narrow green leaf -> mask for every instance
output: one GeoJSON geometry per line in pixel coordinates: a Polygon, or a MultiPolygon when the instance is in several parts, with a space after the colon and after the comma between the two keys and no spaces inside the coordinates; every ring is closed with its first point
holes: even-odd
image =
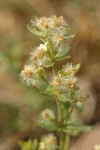
{"type": "Polygon", "coordinates": [[[80,132],[87,132],[91,131],[92,127],[91,126],[87,126],[82,124],[68,124],[66,128],[63,130],[66,132],[71,132],[75,131],[80,132]]]}
{"type": "Polygon", "coordinates": [[[53,94],[55,93],[56,90],[57,92],[58,87],[50,85],[49,85],[45,92],[53,94]]]}
{"type": "Polygon", "coordinates": [[[44,79],[40,78],[39,79],[35,81],[35,86],[42,91],[44,91],[48,86],[48,84],[44,79]]]}
{"type": "Polygon", "coordinates": [[[68,93],[62,93],[64,94],[60,94],[57,96],[58,100],[62,101],[63,102],[70,102],[71,100],[70,94],[68,93]]]}
{"type": "Polygon", "coordinates": [[[29,25],[27,26],[30,31],[31,32],[36,35],[38,36],[45,37],[46,37],[46,32],[44,31],[38,30],[36,27],[30,26],[29,25]]]}
{"type": "Polygon", "coordinates": [[[65,46],[61,46],[58,50],[57,54],[55,55],[55,59],[61,58],[65,56],[68,52],[70,50],[70,46],[69,45],[67,46],[63,45],[65,46]]]}
{"type": "Polygon", "coordinates": [[[79,64],[75,65],[75,73],[79,70],[80,66],[80,62],[79,64]]]}
{"type": "Polygon", "coordinates": [[[37,120],[36,123],[38,126],[48,131],[56,131],[57,129],[57,125],[55,121],[45,120],[37,120]]]}
{"type": "Polygon", "coordinates": [[[43,95],[50,97],[54,96],[54,93],[53,93],[46,91],[42,93],[45,94],[43,95]]]}
{"type": "Polygon", "coordinates": [[[60,61],[63,60],[68,59],[72,56],[64,56],[62,57],[56,58],[56,61],[60,61]]]}
{"type": "Polygon", "coordinates": [[[63,38],[65,39],[70,39],[74,37],[76,35],[68,35],[63,38]]]}

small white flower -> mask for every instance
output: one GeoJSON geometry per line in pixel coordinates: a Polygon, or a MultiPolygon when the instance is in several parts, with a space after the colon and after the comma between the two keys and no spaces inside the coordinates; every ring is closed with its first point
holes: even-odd
{"type": "Polygon", "coordinates": [[[47,51],[48,48],[47,47],[48,42],[44,43],[46,44],[40,44],[38,48],[38,49],[42,50],[47,51]]]}
{"type": "Polygon", "coordinates": [[[23,70],[22,70],[20,75],[24,82],[27,82],[25,83],[29,86],[30,85],[34,85],[36,80],[37,78],[38,80],[39,74],[40,72],[44,70],[41,68],[41,67],[33,65],[25,65],[23,70]]]}
{"type": "Polygon", "coordinates": [[[34,83],[33,77],[34,71],[33,66],[29,65],[25,65],[23,70],[22,70],[20,75],[23,80],[24,81],[28,84],[26,85],[33,85],[34,83]]]}
{"type": "Polygon", "coordinates": [[[40,17],[40,18],[35,17],[35,19],[31,21],[33,25],[34,26],[38,28],[43,30],[48,29],[49,25],[49,18],[44,17],[40,17]]]}
{"type": "Polygon", "coordinates": [[[39,150],[53,150],[57,149],[57,141],[56,137],[52,134],[48,134],[48,135],[43,136],[40,141],[39,146],[39,150]]]}
{"type": "Polygon", "coordinates": [[[68,78],[64,78],[63,83],[65,87],[69,90],[73,89],[75,85],[75,83],[76,83],[78,79],[75,77],[70,77],[68,78]]]}
{"type": "Polygon", "coordinates": [[[55,89],[61,92],[64,92],[73,90],[75,86],[75,84],[77,81],[79,79],[73,76],[69,76],[68,74],[68,76],[64,74],[63,75],[62,69],[60,73],[59,71],[57,75],[53,75],[51,76],[50,85],[55,87],[55,89]]]}
{"type": "Polygon", "coordinates": [[[57,16],[53,15],[55,16],[48,17],[50,18],[46,17],[41,17],[39,18],[35,17],[35,19],[31,21],[34,27],[35,26],[39,28],[40,29],[44,29],[42,30],[47,29],[52,29],[61,28],[66,26],[67,28],[68,25],[63,16],[61,16],[57,18],[57,16]]]}
{"type": "Polygon", "coordinates": [[[47,51],[47,46],[48,42],[44,43],[46,44],[40,44],[39,47],[35,48],[35,49],[31,54],[31,58],[33,61],[34,62],[38,65],[44,67],[45,67],[45,65],[51,62],[51,59],[47,51]]]}
{"type": "Polygon", "coordinates": [[[50,18],[45,17],[41,17],[40,20],[41,25],[46,29],[50,28],[49,27],[50,18]]]}
{"type": "Polygon", "coordinates": [[[55,16],[51,16],[50,19],[49,27],[52,28],[59,28],[65,26],[67,26],[67,24],[63,16],[61,16],[57,18],[57,16],[53,15],[55,16]]]}
{"type": "Polygon", "coordinates": [[[64,40],[64,36],[62,32],[58,31],[53,31],[51,35],[52,38],[51,39],[55,47],[56,47],[64,40]]]}
{"type": "Polygon", "coordinates": [[[40,47],[36,48],[31,54],[31,59],[34,61],[32,62],[36,62],[38,65],[42,65],[42,63],[44,60],[45,55],[45,51],[42,49],[40,49],[40,47]]]}
{"type": "Polygon", "coordinates": [[[73,67],[72,63],[67,63],[67,65],[65,65],[63,70],[64,70],[65,73],[69,75],[73,75],[74,73],[74,65],[73,67]]]}
{"type": "Polygon", "coordinates": [[[39,47],[35,48],[35,49],[31,54],[31,58],[32,60],[36,60],[37,61],[43,57],[45,53],[43,49],[40,49],[40,47],[39,47]]]}
{"type": "Polygon", "coordinates": [[[62,78],[58,76],[53,76],[51,82],[49,83],[55,86],[60,86],[62,83],[62,78]]]}
{"type": "Polygon", "coordinates": [[[66,75],[74,76],[75,74],[78,70],[80,66],[80,64],[74,65],[71,63],[67,63],[63,68],[62,70],[66,73],[66,75]]]}

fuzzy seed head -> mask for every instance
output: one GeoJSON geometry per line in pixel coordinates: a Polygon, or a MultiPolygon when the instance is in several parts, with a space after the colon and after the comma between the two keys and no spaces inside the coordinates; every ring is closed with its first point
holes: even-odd
{"type": "Polygon", "coordinates": [[[48,18],[44,17],[39,18],[35,17],[35,18],[32,22],[33,26],[37,27],[38,28],[43,30],[47,28],[48,28],[48,18]]]}
{"type": "Polygon", "coordinates": [[[52,17],[53,23],[52,22],[54,28],[55,27],[60,27],[64,25],[66,25],[66,23],[63,17],[63,16],[58,17],[58,18],[55,16],[52,17]]]}
{"type": "Polygon", "coordinates": [[[26,81],[26,83],[28,86],[33,85],[34,85],[35,81],[39,78],[39,74],[43,72],[43,68],[35,65],[25,65],[23,70],[21,72],[20,76],[25,83],[26,81]]]}
{"type": "Polygon", "coordinates": [[[64,79],[65,87],[70,90],[73,88],[74,88],[75,84],[77,80],[77,78],[75,77],[69,77],[71,78],[64,79]]]}
{"type": "Polygon", "coordinates": [[[74,75],[74,68],[72,64],[68,63],[65,67],[64,65],[64,72],[68,75],[72,75],[70,76],[74,75]]]}
{"type": "Polygon", "coordinates": [[[33,26],[40,28],[38,29],[44,29],[42,30],[47,29],[45,30],[49,29],[52,29],[61,28],[65,26],[66,28],[68,25],[63,16],[61,16],[57,18],[57,16],[53,15],[55,16],[48,17],[50,18],[46,17],[41,17],[39,18],[35,17],[35,18],[32,22],[33,26]]]}
{"type": "Polygon", "coordinates": [[[41,18],[41,24],[46,28],[50,27],[49,26],[49,23],[47,19],[45,18],[41,18]]]}
{"type": "Polygon", "coordinates": [[[48,49],[47,44],[48,46],[48,42],[44,43],[46,44],[40,44],[39,47],[35,48],[35,49],[31,54],[31,58],[33,61],[34,63],[34,60],[36,64],[43,67],[44,65],[45,67],[46,63],[51,62],[51,60],[49,56],[47,51],[48,49]]]}
{"type": "Polygon", "coordinates": [[[41,49],[37,48],[34,52],[31,53],[31,58],[32,60],[36,60],[36,61],[40,59],[44,56],[44,51],[41,49]]]}
{"type": "Polygon", "coordinates": [[[57,141],[56,137],[52,134],[47,134],[49,135],[46,135],[42,137],[40,142],[39,145],[39,150],[48,150],[46,149],[51,150],[55,150],[57,147],[57,141]]]}
{"type": "Polygon", "coordinates": [[[64,38],[61,34],[57,33],[55,33],[55,39],[58,43],[59,44],[64,38]]]}
{"type": "Polygon", "coordinates": [[[33,72],[33,67],[29,65],[28,66],[24,66],[24,68],[21,72],[21,76],[25,78],[32,78],[33,72]]]}
{"type": "Polygon", "coordinates": [[[24,82],[25,81],[27,84],[28,85],[32,84],[33,86],[33,73],[34,75],[33,71],[34,73],[33,66],[29,65],[25,65],[23,70],[22,70],[20,75],[24,82]]]}
{"type": "Polygon", "coordinates": [[[41,114],[41,117],[46,120],[51,119],[51,120],[55,120],[55,116],[52,110],[48,109],[44,110],[41,114]]]}
{"type": "Polygon", "coordinates": [[[50,27],[49,26],[49,18],[43,17],[40,18],[41,25],[42,25],[46,28],[50,27]]]}
{"type": "Polygon", "coordinates": [[[53,76],[52,84],[56,86],[60,86],[62,82],[60,77],[56,76],[54,78],[53,76]]]}

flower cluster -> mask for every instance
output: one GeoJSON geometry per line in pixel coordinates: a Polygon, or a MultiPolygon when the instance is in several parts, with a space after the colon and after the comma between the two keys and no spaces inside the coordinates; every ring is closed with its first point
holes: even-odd
{"type": "Polygon", "coordinates": [[[38,47],[36,47],[31,54],[31,60],[36,64],[43,67],[46,67],[46,64],[48,64],[52,61],[48,52],[48,42],[47,42],[43,44],[38,45],[40,46],[38,47]]]}
{"type": "MultiPolygon", "coordinates": [[[[27,84],[28,85],[34,85],[35,82],[38,77],[40,77],[40,72],[43,72],[44,69],[47,68],[54,66],[55,62],[59,61],[60,60],[66,59],[66,55],[69,50],[70,46],[64,42],[67,39],[69,39],[73,37],[74,36],[70,35],[68,31],[69,29],[68,25],[64,18],[61,16],[57,18],[56,16],[53,16],[48,18],[44,17],[38,18],[36,17],[32,22],[32,26],[29,26],[29,30],[35,34],[41,37],[43,43],[41,44],[37,47],[33,49],[30,56],[30,62],[32,63],[26,66],[25,66],[21,73],[21,76],[23,79],[27,84]],[[45,34],[46,32],[46,36],[41,36],[45,34]]],[[[75,82],[76,79],[70,79],[70,82],[75,82]]],[[[65,79],[67,83],[67,85],[72,83],[68,83],[67,79],[65,79]]]]}
{"type": "Polygon", "coordinates": [[[25,81],[27,85],[34,85],[36,81],[39,77],[39,76],[41,73],[42,71],[43,73],[43,69],[41,67],[34,65],[25,65],[23,70],[22,70],[20,75],[21,77],[22,79],[23,77],[23,81],[25,81]]]}
{"type": "Polygon", "coordinates": [[[60,94],[66,92],[70,92],[74,90],[75,90],[77,80],[78,80],[75,76],[75,74],[78,70],[80,65],[79,64],[77,65],[73,65],[70,63],[68,63],[68,64],[64,66],[62,70],[59,70],[57,74],[55,74],[51,75],[51,78],[49,86],[47,90],[48,92],[50,89],[51,93],[53,91],[55,91],[56,94],[60,94]]]}
{"type": "Polygon", "coordinates": [[[52,16],[48,18],[47,17],[43,17],[37,18],[36,16],[32,22],[32,25],[37,28],[41,30],[48,29],[62,28],[63,27],[68,26],[68,25],[64,18],[63,17],[63,16],[58,17],[58,19],[56,16],[52,16]]]}
{"type": "Polygon", "coordinates": [[[58,90],[59,93],[66,92],[67,91],[71,91],[75,86],[75,82],[76,84],[77,78],[75,77],[70,77],[64,76],[66,77],[61,76],[61,74],[57,74],[59,75],[54,75],[52,78],[51,82],[50,83],[51,86],[55,86],[53,87],[58,90]]]}
{"type": "Polygon", "coordinates": [[[80,65],[81,64],[74,65],[71,63],[67,63],[63,68],[64,73],[68,76],[74,76],[79,69],[80,65]]]}
{"type": "Polygon", "coordinates": [[[43,111],[42,111],[40,115],[37,120],[37,125],[40,126],[40,127],[50,131],[52,131],[56,130],[57,126],[56,122],[56,118],[52,110],[48,109],[47,109],[43,111]]]}
{"type": "Polygon", "coordinates": [[[56,150],[57,148],[57,141],[56,137],[52,134],[47,134],[49,135],[46,135],[42,137],[40,142],[39,145],[39,150],[56,150]]]}

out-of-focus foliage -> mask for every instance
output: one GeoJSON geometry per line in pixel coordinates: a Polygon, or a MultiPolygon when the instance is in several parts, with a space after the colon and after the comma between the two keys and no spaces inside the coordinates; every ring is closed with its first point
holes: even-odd
{"type": "Polygon", "coordinates": [[[38,141],[35,139],[34,141],[30,140],[27,142],[20,142],[19,144],[21,148],[21,150],[37,150],[38,141]]]}

